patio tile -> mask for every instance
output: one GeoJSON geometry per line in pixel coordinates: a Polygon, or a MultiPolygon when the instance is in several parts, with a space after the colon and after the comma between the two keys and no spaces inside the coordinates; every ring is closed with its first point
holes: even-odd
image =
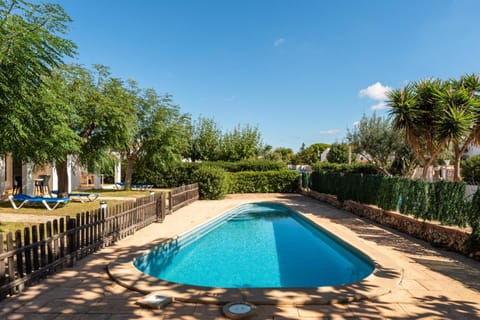
{"type": "Polygon", "coordinates": [[[317,305],[299,306],[297,307],[299,315],[302,319],[320,319],[325,318],[332,319],[350,319],[354,317],[354,313],[350,311],[348,305],[336,304],[332,305],[317,305]]]}
{"type": "Polygon", "coordinates": [[[106,320],[111,318],[111,314],[97,314],[93,317],[89,315],[83,314],[61,314],[52,319],[53,320],[106,320]]]}
{"type": "Polygon", "coordinates": [[[9,315],[5,318],[1,318],[7,320],[50,320],[55,318],[58,314],[51,313],[39,314],[25,313],[21,313],[15,312],[17,313],[9,315]]]}
{"type": "Polygon", "coordinates": [[[192,315],[199,318],[200,319],[214,319],[223,320],[227,320],[229,319],[223,315],[222,310],[222,306],[217,305],[213,305],[197,304],[195,307],[194,312],[192,315]]]}

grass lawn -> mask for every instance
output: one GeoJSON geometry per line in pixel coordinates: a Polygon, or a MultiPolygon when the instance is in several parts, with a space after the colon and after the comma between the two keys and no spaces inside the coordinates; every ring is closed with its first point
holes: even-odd
{"type": "Polygon", "coordinates": [[[14,232],[17,230],[22,230],[22,232],[25,227],[30,227],[37,224],[33,223],[21,222],[0,222],[0,233],[4,233],[5,234],[9,232],[14,232]]]}

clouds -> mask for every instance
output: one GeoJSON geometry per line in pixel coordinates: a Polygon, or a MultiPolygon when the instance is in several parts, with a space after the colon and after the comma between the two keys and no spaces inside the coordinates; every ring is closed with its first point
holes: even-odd
{"type": "Polygon", "coordinates": [[[321,130],[319,133],[322,135],[333,135],[341,133],[341,131],[339,130],[333,129],[335,130],[321,130]]]}
{"type": "Polygon", "coordinates": [[[372,106],[371,107],[372,110],[379,110],[387,108],[386,101],[388,99],[387,95],[388,91],[392,90],[392,88],[388,86],[383,86],[380,82],[376,82],[376,83],[370,86],[365,89],[360,90],[359,95],[361,97],[367,97],[371,99],[371,100],[375,100],[378,102],[372,106]]]}
{"type": "Polygon", "coordinates": [[[276,47],[283,45],[286,41],[286,39],[282,38],[278,38],[273,42],[273,46],[276,47]]]}

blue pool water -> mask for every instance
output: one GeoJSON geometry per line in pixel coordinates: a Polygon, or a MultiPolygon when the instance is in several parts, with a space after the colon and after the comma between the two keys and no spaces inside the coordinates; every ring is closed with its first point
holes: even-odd
{"type": "Polygon", "coordinates": [[[160,279],[178,283],[203,286],[230,288],[265,287],[313,287],[346,284],[359,281],[368,276],[375,269],[370,259],[358,251],[327,232],[310,223],[307,219],[285,206],[274,203],[245,204],[228,212],[218,218],[158,247],[147,254],[136,259],[134,264],[140,271],[160,279]]]}

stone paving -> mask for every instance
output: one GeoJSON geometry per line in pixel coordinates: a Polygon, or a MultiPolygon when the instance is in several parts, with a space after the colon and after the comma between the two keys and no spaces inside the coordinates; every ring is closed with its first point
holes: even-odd
{"type": "Polygon", "coordinates": [[[390,293],[370,299],[343,304],[315,305],[257,305],[256,319],[480,319],[480,263],[453,253],[435,249],[428,244],[306,197],[299,195],[270,194],[256,195],[234,195],[220,201],[198,201],[168,216],[162,225],[155,223],[120,241],[115,245],[101,250],[77,262],[75,266],[47,278],[18,295],[0,302],[0,319],[186,319],[226,319],[221,312],[221,305],[182,302],[176,301],[162,309],[153,310],[140,308],[135,302],[144,296],[140,293],[124,288],[110,278],[106,271],[107,265],[124,256],[137,252],[147,244],[177,235],[242,203],[260,201],[278,201],[288,205],[349,242],[361,243],[371,254],[386,257],[396,264],[402,272],[401,279],[392,289],[390,293]]]}

